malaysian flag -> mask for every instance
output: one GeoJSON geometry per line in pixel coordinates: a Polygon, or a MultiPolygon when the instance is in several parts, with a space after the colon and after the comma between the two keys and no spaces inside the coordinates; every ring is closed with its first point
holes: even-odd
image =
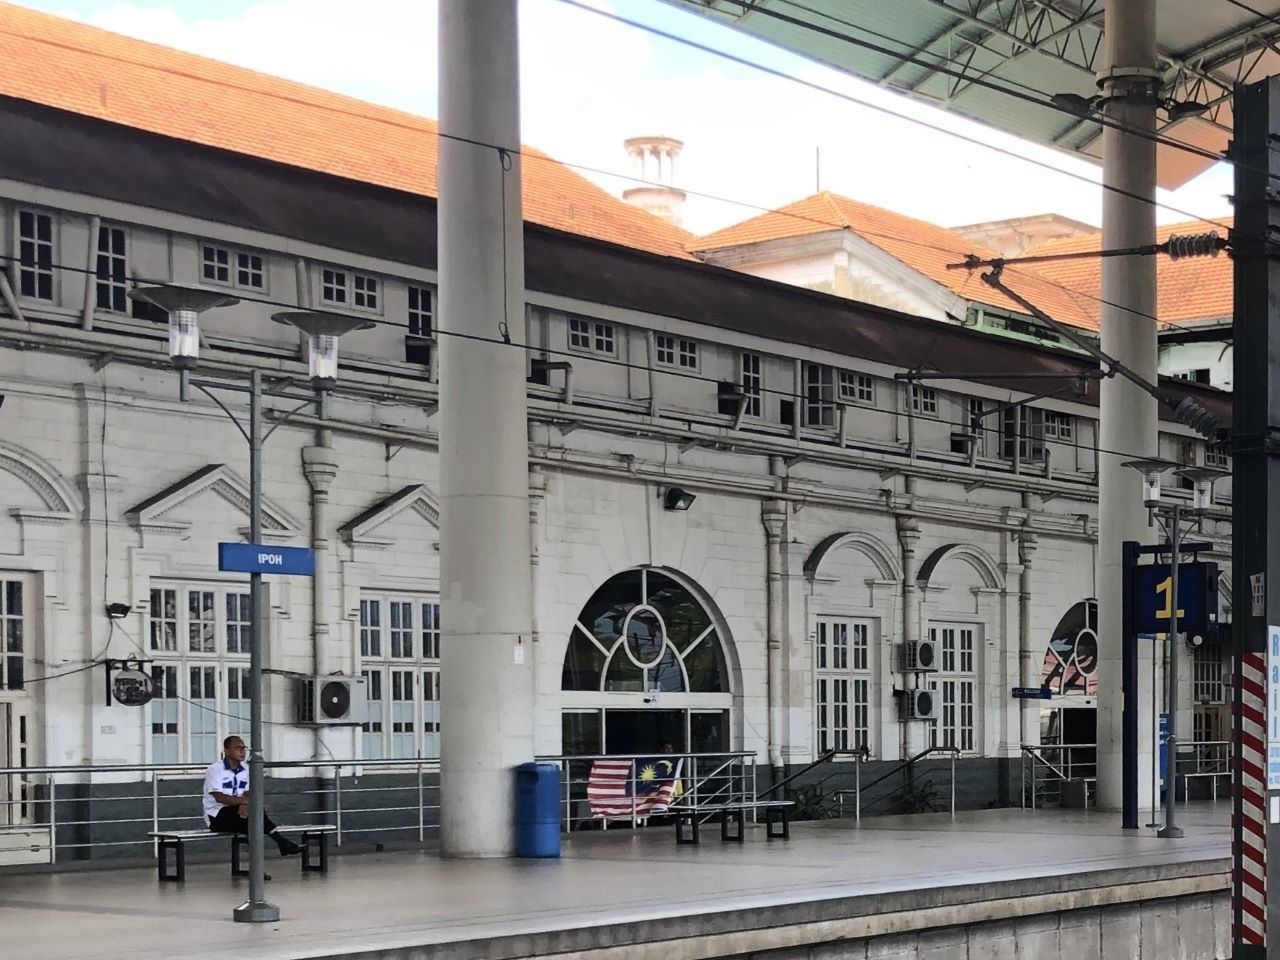
{"type": "Polygon", "coordinates": [[[682,760],[662,758],[642,759],[611,759],[594,761],[588,777],[587,798],[592,815],[602,817],[645,817],[666,811],[677,790],[682,760]]]}

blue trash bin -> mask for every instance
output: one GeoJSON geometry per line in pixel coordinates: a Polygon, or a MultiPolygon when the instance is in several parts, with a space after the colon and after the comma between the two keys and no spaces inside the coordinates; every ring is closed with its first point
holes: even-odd
{"type": "Polygon", "coordinates": [[[560,800],[560,769],[557,764],[532,762],[519,765],[516,769],[516,853],[517,857],[552,858],[561,856],[560,800]]]}

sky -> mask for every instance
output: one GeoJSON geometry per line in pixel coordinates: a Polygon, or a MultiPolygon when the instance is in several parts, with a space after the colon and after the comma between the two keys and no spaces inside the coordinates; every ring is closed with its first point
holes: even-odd
{"type": "MultiPolygon", "coordinates": [[[[672,136],[684,141],[674,184],[688,192],[683,225],[702,234],[825,189],[947,226],[1052,212],[1097,225],[1102,212],[1097,165],[1014,138],[803,59],[656,0],[589,0],[590,5],[831,89],[829,94],[699,51],[555,0],[520,0],[522,138],[617,194],[630,184],[623,139],[644,135],[672,136]],[[846,100],[853,97],[1084,176],[1088,184],[846,100]]],[[[201,0],[19,0],[30,7],[430,117],[437,117],[436,2],[429,0],[201,0]]],[[[1174,193],[1161,192],[1160,222],[1229,215],[1230,170],[1220,164],[1174,193]]]]}

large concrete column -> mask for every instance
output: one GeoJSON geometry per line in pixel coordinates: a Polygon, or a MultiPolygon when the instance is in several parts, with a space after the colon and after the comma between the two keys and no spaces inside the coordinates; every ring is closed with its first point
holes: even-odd
{"type": "MultiPolygon", "coordinates": [[[[1157,455],[1157,408],[1155,399],[1122,377],[1102,381],[1100,418],[1098,598],[1099,622],[1098,797],[1102,809],[1119,810],[1122,802],[1121,589],[1121,543],[1125,540],[1150,540],[1138,472],[1121,466],[1126,459],[1157,455]]],[[[1104,27],[1108,67],[1100,80],[1105,117],[1124,127],[1153,134],[1155,126],[1154,84],[1159,83],[1155,43],[1155,0],[1106,0],[1104,27]]],[[[1102,260],[1101,290],[1103,300],[1120,306],[1102,305],[1101,348],[1153,383],[1157,377],[1156,308],[1156,263],[1154,257],[1121,257],[1102,260]]],[[[1155,243],[1156,221],[1155,200],[1155,142],[1114,128],[1103,129],[1103,177],[1106,190],[1103,197],[1102,247],[1126,247],[1155,243]]],[[[1153,747],[1149,734],[1151,653],[1150,644],[1140,649],[1139,675],[1145,685],[1139,692],[1139,809],[1150,808],[1153,747]]]]}
{"type": "Polygon", "coordinates": [[[762,504],[762,521],[766,531],[767,551],[766,593],[767,607],[767,660],[768,732],[767,755],[776,782],[784,776],[782,720],[785,708],[783,674],[783,645],[785,633],[786,591],[784,564],[785,536],[789,504],[780,500],[768,500],[762,504]]]}
{"type": "Polygon", "coordinates": [[[441,811],[442,853],[462,857],[509,856],[513,851],[513,767],[533,757],[533,682],[525,356],[503,340],[525,341],[518,105],[517,0],[441,0],[439,10],[440,115],[439,218],[441,435],[440,458],[442,648],[442,740],[441,811]]]}
{"type": "MultiPolygon", "coordinates": [[[[920,621],[920,593],[917,578],[918,571],[916,549],[920,538],[919,521],[912,517],[898,516],[896,522],[901,551],[902,579],[902,642],[906,643],[922,639],[923,631],[920,621]]],[[[921,721],[902,721],[901,726],[903,759],[911,757],[927,748],[930,742],[931,724],[921,721]]]]}

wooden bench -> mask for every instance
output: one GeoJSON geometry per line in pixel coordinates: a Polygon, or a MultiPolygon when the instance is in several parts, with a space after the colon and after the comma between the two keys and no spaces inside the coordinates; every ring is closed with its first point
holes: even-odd
{"type": "MultiPolygon", "coordinates": [[[[185,880],[185,843],[231,838],[231,876],[248,876],[248,870],[241,864],[241,851],[247,847],[248,839],[245,835],[197,829],[193,830],[165,830],[150,832],[146,835],[158,841],[157,869],[159,882],[180,882],[185,880]],[[173,852],[173,864],[169,862],[169,853],[173,852]]],[[[328,837],[338,829],[332,824],[277,825],[278,832],[289,834],[299,834],[301,841],[301,871],[306,872],[328,872],[328,837]]]]}
{"type": "Polygon", "coordinates": [[[700,820],[717,816],[721,827],[721,840],[725,842],[744,842],[745,812],[760,810],[765,812],[766,836],[768,840],[789,840],[789,814],[795,803],[789,800],[744,800],[740,801],[705,804],[694,806],[672,806],[668,812],[675,817],[676,833],[676,843],[682,845],[697,845],[700,841],[700,820]]]}

